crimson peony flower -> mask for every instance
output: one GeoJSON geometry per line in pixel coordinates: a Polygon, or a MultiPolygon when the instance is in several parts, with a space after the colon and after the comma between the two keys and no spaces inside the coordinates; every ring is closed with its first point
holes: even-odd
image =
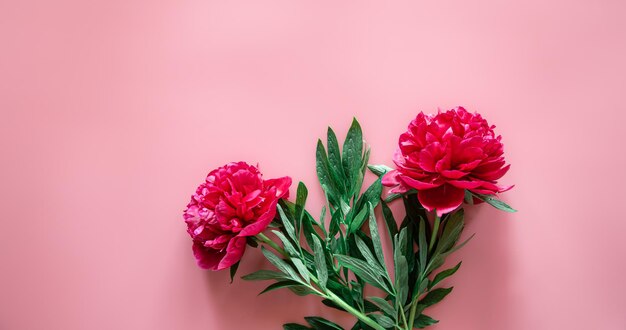
{"type": "Polygon", "coordinates": [[[508,190],[512,187],[498,187],[496,180],[500,179],[508,170],[511,165],[505,165],[501,136],[496,136],[493,130],[496,126],[491,126],[477,113],[469,113],[462,106],[433,116],[420,112],[408,127],[408,131],[402,134],[399,139],[399,148],[393,157],[397,169],[386,174],[383,179],[383,185],[393,187],[392,193],[403,193],[416,188],[420,203],[429,211],[436,210],[438,216],[448,213],[460,206],[463,201],[466,189],[475,193],[490,195],[508,190]]]}
{"type": "Polygon", "coordinates": [[[275,216],[277,203],[280,198],[287,198],[292,180],[288,177],[267,180],[263,180],[258,168],[243,162],[233,162],[212,171],[208,175],[205,182],[198,187],[184,213],[184,218],[188,228],[188,232],[193,239],[193,251],[199,266],[206,269],[217,270],[228,268],[240,260],[246,247],[246,237],[257,235],[268,226],[275,216]]]}

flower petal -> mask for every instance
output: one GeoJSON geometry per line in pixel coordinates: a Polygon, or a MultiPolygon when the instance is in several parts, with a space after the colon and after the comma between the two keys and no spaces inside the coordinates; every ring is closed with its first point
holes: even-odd
{"type": "Polygon", "coordinates": [[[263,184],[267,187],[276,187],[276,197],[279,198],[288,198],[289,194],[289,187],[291,186],[292,182],[292,181],[291,177],[285,176],[285,177],[274,179],[265,180],[263,184]]]}
{"type": "Polygon", "coordinates": [[[201,268],[211,270],[217,270],[218,265],[221,259],[224,257],[225,253],[220,251],[204,247],[200,242],[194,242],[192,246],[193,253],[196,259],[197,265],[201,268]]]}
{"type": "Polygon", "coordinates": [[[242,257],[246,247],[246,237],[234,237],[230,241],[226,249],[226,253],[217,266],[215,270],[219,270],[227,268],[237,263],[242,257]]]}
{"type": "Polygon", "coordinates": [[[441,217],[444,213],[449,213],[459,207],[462,203],[464,199],[464,189],[460,189],[448,184],[445,184],[436,188],[425,190],[418,190],[418,199],[423,206],[429,211],[436,210],[437,215],[441,217]]]}
{"type": "Polygon", "coordinates": [[[432,182],[431,183],[425,182],[420,181],[407,176],[398,176],[398,179],[406,185],[410,187],[418,190],[422,190],[435,188],[441,186],[444,182],[441,180],[436,180],[436,179],[432,182]]]}
{"type": "Polygon", "coordinates": [[[256,221],[248,225],[239,232],[238,236],[253,236],[258,234],[267,228],[273,219],[276,213],[276,207],[278,200],[273,200],[269,205],[266,212],[261,215],[256,221]]]}

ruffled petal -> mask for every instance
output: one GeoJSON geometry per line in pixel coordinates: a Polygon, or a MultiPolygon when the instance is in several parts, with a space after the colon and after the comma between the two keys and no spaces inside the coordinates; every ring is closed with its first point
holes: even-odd
{"type": "Polygon", "coordinates": [[[441,186],[444,182],[441,180],[435,180],[432,182],[425,182],[421,181],[405,176],[398,176],[398,179],[406,185],[412,188],[419,190],[430,189],[435,188],[441,186]]]}
{"type": "Polygon", "coordinates": [[[229,267],[237,263],[242,257],[245,251],[246,245],[246,237],[235,237],[231,239],[226,249],[225,255],[220,261],[215,270],[221,270],[229,267]]]}
{"type": "Polygon", "coordinates": [[[238,236],[253,236],[258,234],[267,228],[267,227],[271,222],[276,214],[276,210],[277,200],[273,200],[269,205],[266,212],[260,215],[260,216],[255,222],[248,225],[239,232],[238,236]]]}
{"type": "Polygon", "coordinates": [[[220,251],[204,247],[200,242],[194,242],[192,246],[193,254],[196,259],[197,265],[201,268],[211,270],[217,270],[218,265],[226,253],[225,251],[220,251]]]}
{"type": "Polygon", "coordinates": [[[471,189],[476,188],[481,186],[482,182],[480,181],[457,180],[456,180],[450,180],[446,182],[458,188],[465,189],[471,189]]]}
{"type": "Polygon", "coordinates": [[[288,198],[289,196],[289,187],[290,187],[292,183],[292,179],[290,177],[286,176],[285,177],[274,179],[265,180],[264,183],[265,187],[276,187],[276,197],[279,198],[288,198]]]}

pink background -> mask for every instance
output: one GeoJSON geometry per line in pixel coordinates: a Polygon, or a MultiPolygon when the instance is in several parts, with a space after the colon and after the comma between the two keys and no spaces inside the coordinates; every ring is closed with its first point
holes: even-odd
{"type": "MultiPolygon", "coordinates": [[[[511,170],[502,183],[518,185],[502,197],[521,211],[511,216],[482,205],[471,210],[467,234],[478,234],[452,261],[465,260],[460,272],[447,283],[456,285],[455,292],[429,314],[444,321],[432,329],[585,329],[626,330],[626,245],[623,206],[625,202],[624,95],[626,84],[626,7],[623,1],[528,0],[516,3],[500,1],[419,1],[381,5],[362,2],[319,2],[91,1],[66,0],[54,1],[0,1],[0,184],[0,329],[277,329],[286,321],[301,321],[304,315],[323,315],[347,325],[349,320],[324,308],[315,297],[301,298],[282,291],[256,297],[266,283],[227,282],[228,272],[208,273],[196,268],[181,215],[191,193],[210,169],[232,160],[257,161],[268,178],[287,174],[311,187],[310,211],[319,212],[321,197],[314,170],[314,144],[331,124],[343,135],[353,115],[359,117],[372,150],[372,163],[389,163],[399,134],[420,109],[429,112],[458,105],[481,112],[502,133],[511,170]]],[[[247,250],[241,274],[267,266],[257,250],[247,250]]]]}

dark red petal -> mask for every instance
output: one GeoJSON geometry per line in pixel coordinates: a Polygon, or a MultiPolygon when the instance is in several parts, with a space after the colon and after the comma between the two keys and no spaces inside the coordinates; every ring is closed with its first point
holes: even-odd
{"type": "Polygon", "coordinates": [[[193,253],[196,258],[197,264],[200,268],[212,270],[217,270],[218,265],[221,259],[224,257],[225,253],[224,251],[220,251],[204,247],[201,243],[194,242],[192,246],[193,253]]]}
{"type": "Polygon", "coordinates": [[[288,198],[289,194],[289,187],[290,187],[292,183],[292,179],[287,176],[279,178],[275,179],[264,180],[266,181],[264,183],[266,188],[272,187],[272,186],[276,187],[276,197],[279,198],[288,198]]]}
{"type": "Polygon", "coordinates": [[[421,204],[429,211],[436,210],[438,216],[441,216],[454,210],[462,204],[465,194],[464,189],[457,188],[449,184],[445,184],[439,187],[431,189],[418,191],[418,198],[421,204]]]}
{"type": "Polygon", "coordinates": [[[406,185],[410,187],[414,188],[418,190],[422,190],[435,188],[441,186],[444,182],[440,180],[435,179],[434,181],[429,183],[427,182],[420,181],[409,177],[400,175],[398,179],[406,185]]]}
{"type": "Polygon", "coordinates": [[[485,173],[480,174],[476,174],[476,176],[484,180],[493,181],[500,179],[510,168],[510,164],[497,170],[485,173]]]}
{"type": "Polygon", "coordinates": [[[458,179],[463,177],[469,173],[458,170],[442,170],[441,172],[442,176],[443,176],[449,179],[458,179]]]}
{"type": "Polygon", "coordinates": [[[238,235],[241,236],[253,236],[258,234],[267,228],[273,219],[276,213],[276,206],[278,200],[273,200],[267,209],[264,213],[260,215],[259,219],[245,227],[238,235]]]}
{"type": "Polygon", "coordinates": [[[465,189],[471,189],[480,187],[482,183],[481,181],[477,181],[459,180],[449,180],[446,182],[458,188],[465,189]]]}
{"type": "Polygon", "coordinates": [[[246,247],[246,237],[232,237],[226,249],[226,253],[217,266],[216,270],[219,270],[227,268],[237,263],[242,257],[246,247]]]}

